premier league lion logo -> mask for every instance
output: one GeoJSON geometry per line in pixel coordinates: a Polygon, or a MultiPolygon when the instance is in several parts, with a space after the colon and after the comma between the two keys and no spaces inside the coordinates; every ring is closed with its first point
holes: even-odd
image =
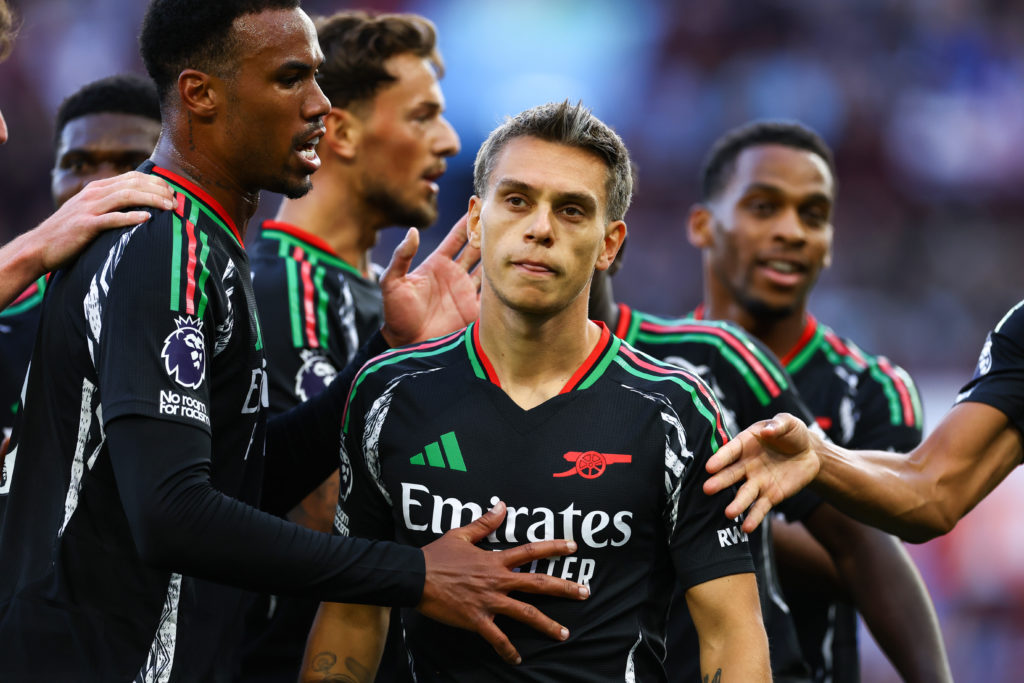
{"type": "Polygon", "coordinates": [[[300,401],[305,401],[323,391],[333,380],[337,373],[336,369],[325,355],[320,351],[307,349],[301,352],[302,364],[295,377],[295,392],[300,401]]]}
{"type": "Polygon", "coordinates": [[[206,356],[201,320],[188,316],[174,319],[178,328],[166,337],[161,353],[166,371],[178,384],[194,390],[203,382],[205,375],[206,356]]]}

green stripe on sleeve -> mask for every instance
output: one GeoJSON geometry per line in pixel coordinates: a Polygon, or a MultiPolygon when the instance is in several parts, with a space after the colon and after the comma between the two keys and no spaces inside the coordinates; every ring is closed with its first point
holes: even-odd
{"type": "Polygon", "coordinates": [[[323,348],[328,348],[330,330],[328,325],[327,314],[328,295],[324,288],[323,284],[326,273],[326,269],[321,266],[317,266],[315,270],[313,279],[315,291],[317,298],[317,311],[318,333],[320,343],[323,348]]]}
{"type": "Polygon", "coordinates": [[[182,232],[182,226],[180,218],[176,214],[172,216],[172,239],[171,262],[171,283],[170,310],[175,311],[180,311],[181,268],[182,232]]]}
{"type": "Polygon", "coordinates": [[[291,324],[292,340],[294,348],[300,348],[304,346],[304,342],[301,309],[302,297],[301,287],[299,283],[298,265],[294,259],[288,258],[285,263],[287,279],[289,312],[291,324]]]}

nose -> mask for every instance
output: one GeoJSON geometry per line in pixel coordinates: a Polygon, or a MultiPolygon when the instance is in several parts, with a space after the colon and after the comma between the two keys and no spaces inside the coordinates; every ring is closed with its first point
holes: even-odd
{"type": "Polygon", "coordinates": [[[313,91],[310,98],[306,100],[303,113],[304,118],[308,120],[314,120],[324,117],[331,110],[331,103],[320,87],[317,81],[313,78],[313,91]]]}
{"type": "Polygon", "coordinates": [[[784,211],[779,214],[772,225],[772,233],[774,238],[792,244],[803,244],[806,240],[806,227],[802,221],[795,207],[787,207],[784,211]]]}
{"type": "Polygon", "coordinates": [[[440,132],[436,139],[433,150],[436,155],[442,157],[450,157],[456,155],[461,149],[460,139],[454,128],[446,118],[440,117],[439,121],[440,127],[440,132]]]}
{"type": "Polygon", "coordinates": [[[544,246],[550,246],[553,242],[552,218],[550,212],[544,208],[540,208],[529,222],[527,226],[527,230],[524,236],[525,240],[529,242],[537,242],[544,246]]]}

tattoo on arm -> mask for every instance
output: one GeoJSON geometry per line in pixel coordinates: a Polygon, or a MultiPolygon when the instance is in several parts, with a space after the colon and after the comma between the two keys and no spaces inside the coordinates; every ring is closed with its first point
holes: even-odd
{"type": "Polygon", "coordinates": [[[337,662],[337,657],[334,653],[325,651],[315,655],[311,667],[314,672],[324,674],[320,680],[326,683],[372,683],[371,670],[350,656],[345,659],[345,665],[350,673],[331,673],[331,670],[337,662]]]}
{"type": "MultiPolygon", "coordinates": [[[[713,679],[710,679],[710,683],[721,683],[722,677],[722,670],[720,667],[715,673],[713,679]]],[[[703,678],[703,683],[709,683],[709,675],[705,674],[703,678]]]]}

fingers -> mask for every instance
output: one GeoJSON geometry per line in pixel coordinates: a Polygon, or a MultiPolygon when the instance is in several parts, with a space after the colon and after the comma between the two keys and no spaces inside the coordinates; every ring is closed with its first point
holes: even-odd
{"type": "Polygon", "coordinates": [[[508,567],[517,567],[537,559],[542,559],[547,557],[567,555],[576,552],[577,544],[570,540],[550,540],[523,544],[500,552],[501,561],[508,567]]]}
{"type": "Polygon", "coordinates": [[[533,605],[507,597],[493,607],[495,612],[516,620],[555,640],[563,641],[569,637],[569,629],[548,617],[533,605]]]}
{"type": "Polygon", "coordinates": [[[563,579],[554,577],[542,572],[524,572],[513,572],[503,587],[509,591],[517,591],[536,594],[550,595],[554,597],[578,600],[587,599],[590,595],[590,587],[563,579]]]}
{"type": "Polygon", "coordinates": [[[479,265],[469,272],[469,275],[474,287],[477,291],[479,293],[482,283],[483,269],[479,265]]]}
{"type": "Polygon", "coordinates": [[[474,544],[479,543],[499,527],[505,517],[506,509],[504,502],[500,501],[489,510],[469,524],[449,532],[474,544]]]}
{"type": "Polygon", "coordinates": [[[495,625],[493,621],[487,621],[480,624],[477,631],[493,648],[498,655],[507,663],[514,665],[520,664],[522,660],[518,652],[506,635],[495,625]]]}
{"type": "Polygon", "coordinates": [[[433,253],[444,256],[449,259],[454,259],[455,257],[466,243],[468,239],[467,228],[468,212],[460,218],[448,232],[437,247],[433,253]]]}
{"type": "Polygon", "coordinates": [[[741,528],[746,533],[752,533],[767,515],[773,506],[767,498],[762,497],[758,499],[748,511],[741,528]]]}
{"type": "Polygon", "coordinates": [[[147,221],[151,218],[151,214],[145,211],[138,210],[126,212],[115,211],[98,216],[92,226],[99,230],[110,228],[126,227],[140,224],[147,221]]]}
{"type": "Polygon", "coordinates": [[[404,277],[409,271],[410,266],[419,246],[419,231],[415,228],[410,228],[403,239],[395,248],[390,261],[381,278],[382,289],[386,284],[404,277]]]}

